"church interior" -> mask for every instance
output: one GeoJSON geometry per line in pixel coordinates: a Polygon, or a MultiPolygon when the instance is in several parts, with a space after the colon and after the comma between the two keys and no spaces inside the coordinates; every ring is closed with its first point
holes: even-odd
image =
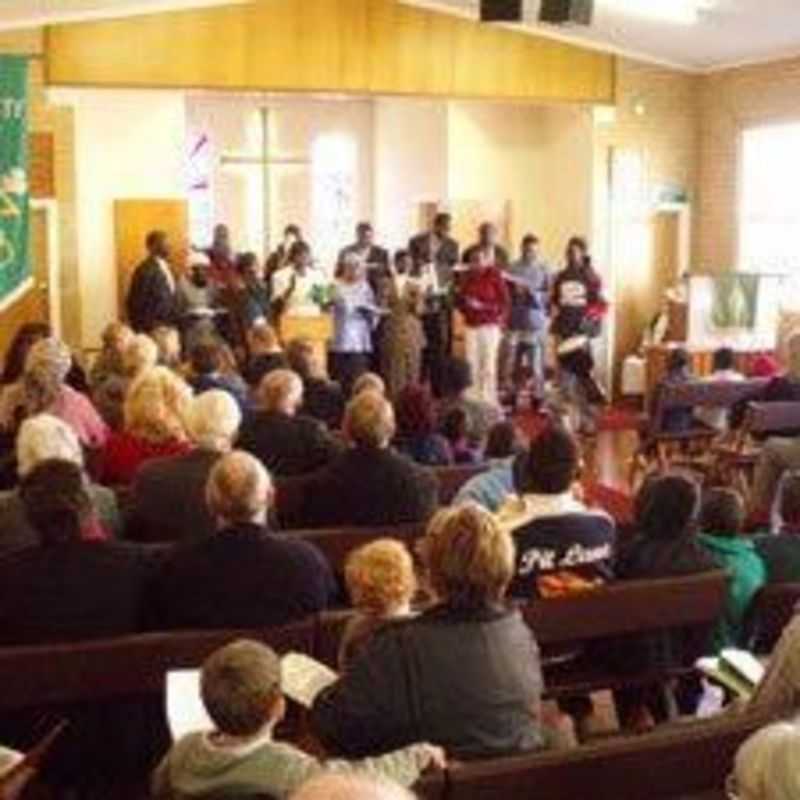
{"type": "Polygon", "coordinates": [[[5,0],[0,6],[0,716],[0,798],[526,800],[800,800],[800,290],[800,6],[789,0],[5,0]]]}

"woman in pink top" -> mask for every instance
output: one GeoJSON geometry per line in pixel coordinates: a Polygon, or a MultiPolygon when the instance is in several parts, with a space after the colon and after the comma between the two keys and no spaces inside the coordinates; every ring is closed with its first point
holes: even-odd
{"type": "Polygon", "coordinates": [[[73,429],[83,447],[90,450],[104,448],[109,435],[108,428],[91,402],[87,397],[66,384],[65,380],[72,363],[71,352],[65,343],[54,337],[47,337],[40,340],[32,346],[26,358],[23,378],[21,382],[19,416],[25,418],[42,413],[47,413],[59,418],[73,429]]]}

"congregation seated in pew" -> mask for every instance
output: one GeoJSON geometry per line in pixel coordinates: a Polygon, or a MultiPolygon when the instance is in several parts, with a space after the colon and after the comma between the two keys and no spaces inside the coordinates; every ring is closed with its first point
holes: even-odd
{"type": "Polygon", "coordinates": [[[441,433],[436,432],[436,419],[432,395],[426,387],[416,384],[409,384],[400,391],[394,403],[397,429],[394,444],[398,451],[405,454],[417,463],[427,466],[448,466],[454,463],[453,453],[449,442],[441,433]]]}
{"type": "Polygon", "coordinates": [[[147,542],[182,542],[202,539],[212,535],[216,529],[216,522],[206,502],[206,488],[210,472],[219,459],[232,449],[243,416],[233,396],[220,389],[212,389],[193,398],[187,416],[187,431],[194,445],[193,449],[186,453],[151,460],[143,464],[136,473],[132,487],[127,525],[127,538],[147,542]]]}
{"type": "Polygon", "coordinates": [[[141,465],[152,459],[188,453],[191,447],[186,427],[186,417],[192,396],[192,391],[185,381],[165,366],[157,366],[145,372],[131,384],[125,400],[123,429],[112,434],[103,453],[101,469],[101,480],[107,485],[130,485],[141,465]]]}
{"type": "Polygon", "coordinates": [[[299,413],[317,419],[332,430],[338,429],[341,425],[346,399],[339,384],[327,378],[324,368],[316,354],[311,340],[299,338],[288,343],[286,354],[288,367],[301,377],[303,384],[303,400],[299,413]]]}
{"type": "Polygon", "coordinates": [[[391,404],[382,396],[370,391],[364,391],[352,399],[347,407],[343,424],[343,433],[348,445],[347,449],[309,480],[306,491],[308,499],[301,511],[299,527],[334,527],[338,525],[367,526],[382,526],[426,521],[434,514],[438,501],[438,480],[432,471],[416,464],[390,447],[395,434],[395,419],[391,404]]]}
{"type": "Polygon", "coordinates": [[[143,604],[151,572],[150,566],[139,549],[126,543],[102,540],[94,532],[99,524],[81,467],[71,461],[52,459],[43,461],[26,474],[20,487],[20,495],[29,523],[37,534],[38,542],[0,559],[0,643],[4,645],[70,641],[114,636],[140,630],[143,604]]]}
{"type": "Polygon", "coordinates": [[[251,455],[242,451],[234,451],[219,458],[210,471],[206,491],[207,504],[218,528],[213,535],[173,550],[155,578],[148,615],[150,626],[161,629],[253,628],[284,624],[325,609],[334,598],[336,587],[330,566],[322,554],[310,543],[275,536],[267,528],[268,511],[273,493],[271,478],[261,463],[251,455]]]}
{"type": "Polygon", "coordinates": [[[152,789],[155,800],[170,800],[175,797],[197,797],[251,795],[268,795],[276,800],[284,800],[311,779],[327,774],[364,775],[391,779],[405,786],[412,786],[429,766],[444,767],[445,757],[441,748],[422,743],[413,743],[386,753],[354,761],[336,760],[321,761],[287,742],[275,741],[273,730],[286,713],[286,701],[282,692],[281,660],[271,649],[257,642],[241,640],[232,643],[212,654],[203,665],[200,682],[203,704],[214,725],[214,730],[189,733],[174,744],[154,773],[152,789]]]}
{"type": "Polygon", "coordinates": [[[524,598],[555,595],[584,589],[611,579],[616,543],[616,532],[613,520],[603,511],[588,508],[575,494],[580,467],[580,451],[577,441],[566,430],[549,427],[532,440],[527,453],[516,458],[514,468],[515,496],[511,496],[498,513],[500,524],[511,533],[516,546],[515,576],[510,589],[514,596],[524,598]]]}
{"type": "Polygon", "coordinates": [[[257,409],[246,415],[242,425],[237,445],[257,457],[275,477],[284,478],[309,474],[328,465],[340,451],[340,445],[318,420],[299,414],[303,401],[303,383],[298,375],[289,370],[281,369],[271,371],[263,379],[257,393],[257,409]]]}
{"type": "Polygon", "coordinates": [[[537,643],[518,612],[503,602],[514,572],[514,546],[510,535],[486,512],[473,505],[440,510],[429,525],[420,547],[428,586],[436,604],[415,618],[388,623],[369,641],[336,683],[317,696],[311,711],[312,730],[329,752],[357,758],[412,744],[421,737],[441,745],[453,758],[475,758],[532,751],[545,746],[540,711],[543,684],[537,643]]]}
{"type": "Polygon", "coordinates": [[[393,620],[401,620],[412,616],[411,604],[418,587],[413,561],[405,545],[400,541],[389,539],[379,539],[354,550],[348,558],[345,567],[345,579],[348,593],[354,612],[348,621],[339,643],[338,668],[344,672],[377,632],[393,620]]]}
{"type": "MultiPolygon", "coordinates": [[[[40,414],[23,421],[17,436],[16,449],[17,472],[21,483],[43,462],[55,459],[71,462],[83,470],[84,466],[84,454],[76,435],[71,427],[59,419],[47,414],[40,414]]],[[[39,538],[26,513],[20,487],[0,493],[0,557],[39,544],[39,538]]],[[[97,540],[121,537],[123,525],[115,494],[109,488],[93,483],[85,476],[87,492],[96,515],[97,524],[80,528],[84,537],[97,540]]]]}
{"type": "Polygon", "coordinates": [[[768,584],[775,584],[800,582],[800,472],[789,472],[783,476],[780,482],[774,507],[772,532],[756,537],[755,543],[758,551],[765,565],[768,584]]]}

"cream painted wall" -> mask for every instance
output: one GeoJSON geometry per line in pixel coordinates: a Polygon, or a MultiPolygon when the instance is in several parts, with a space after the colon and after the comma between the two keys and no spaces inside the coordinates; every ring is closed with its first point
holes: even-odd
{"type": "Polygon", "coordinates": [[[450,102],[448,108],[448,184],[450,198],[459,200],[510,201],[512,210],[510,230],[512,251],[524,232],[538,224],[544,207],[541,195],[541,113],[539,107],[527,105],[462,102],[450,102]]]}
{"type": "Polygon", "coordinates": [[[114,199],[177,197],[185,195],[185,136],[186,120],[184,96],[181,92],[81,90],[54,91],[50,100],[73,107],[75,131],[75,189],[77,217],[79,279],[83,313],[82,344],[87,347],[98,346],[103,327],[118,316],[117,280],[115,262],[113,203],[114,199]]]}
{"type": "Polygon", "coordinates": [[[409,99],[377,99],[374,104],[374,194],[373,217],[379,241],[393,249],[404,247],[410,236],[418,231],[419,205],[424,202],[446,202],[448,197],[448,108],[446,102],[409,99]]]}

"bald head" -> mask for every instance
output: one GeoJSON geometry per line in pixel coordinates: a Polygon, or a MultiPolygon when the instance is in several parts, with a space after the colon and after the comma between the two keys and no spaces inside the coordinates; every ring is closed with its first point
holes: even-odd
{"type": "Polygon", "coordinates": [[[374,778],[352,775],[330,773],[309,781],[292,795],[291,800],[415,800],[415,796],[404,788],[396,784],[374,778]]]}
{"type": "Polygon", "coordinates": [[[233,451],[218,460],[211,471],[206,486],[206,499],[210,511],[216,517],[221,528],[237,523],[265,524],[272,492],[272,482],[269,474],[261,462],[248,453],[241,451],[233,451]]]}

